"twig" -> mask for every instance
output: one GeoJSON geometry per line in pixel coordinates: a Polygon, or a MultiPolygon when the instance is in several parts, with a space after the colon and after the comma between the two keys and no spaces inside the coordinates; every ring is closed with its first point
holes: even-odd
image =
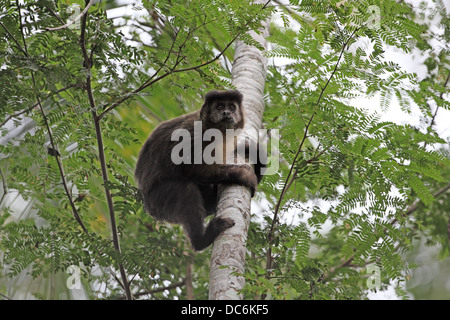
{"type": "MultiPolygon", "coordinates": [[[[282,197],[284,197],[287,191],[295,180],[298,171],[299,170],[295,169],[290,180],[287,184],[287,188],[286,186],[285,191],[281,196],[282,197]]],[[[307,164],[309,164],[316,160],[322,155],[324,154],[326,150],[323,150],[318,153],[318,154],[307,160],[306,161],[307,164]]],[[[317,150],[316,151],[317,153],[317,150]]]]}
{"type": "MultiPolygon", "coordinates": [[[[176,61],[175,65],[169,71],[158,77],[154,78],[158,73],[161,68],[138,88],[134,90],[129,94],[126,95],[114,103],[106,109],[99,115],[99,119],[101,119],[108,113],[114,109],[122,103],[131,97],[131,96],[136,94],[148,87],[170,75],[177,73],[194,70],[198,69],[212,63],[221,57],[224,53],[231,45],[236,39],[238,36],[237,34],[236,37],[231,40],[223,50],[212,59],[206,62],[196,66],[180,69],[175,69],[177,65],[182,61],[180,60],[176,61]]],[[[165,60],[167,61],[168,56],[165,60]]]]}
{"type": "MultiPolygon", "coordinates": [[[[139,297],[145,295],[151,295],[156,293],[161,292],[168,290],[171,290],[176,288],[181,287],[186,284],[186,279],[183,279],[183,280],[177,283],[175,283],[165,287],[159,288],[153,290],[149,290],[136,293],[135,296],[135,297],[139,297]]],[[[121,299],[120,297],[119,299],[121,299]]]]}
{"type": "MultiPolygon", "coordinates": [[[[113,244],[116,251],[120,256],[121,253],[120,244],[117,227],[112,196],[107,186],[109,181],[102,135],[99,119],[96,110],[96,106],[91,84],[91,78],[89,74],[86,77],[85,89],[87,93],[95,128],[99,158],[107,203],[109,212],[113,244]]],[[[84,67],[89,70],[92,66],[92,62],[86,48],[86,33],[87,13],[82,18],[81,24],[80,41],[79,41],[84,59],[84,67]]],[[[132,295],[126,273],[122,263],[119,262],[118,265],[122,281],[121,284],[124,289],[127,299],[131,301],[132,295]]]]}
{"type": "MultiPolygon", "coordinates": [[[[339,265],[331,268],[329,273],[325,277],[328,278],[329,274],[334,272],[337,269],[345,267],[350,265],[354,258],[354,255],[343,262],[339,265]]],[[[423,202],[419,201],[409,206],[405,211],[404,215],[406,216],[410,215],[419,208],[419,205],[423,202]]],[[[441,195],[447,191],[450,190],[450,184],[448,184],[433,194],[434,199],[435,198],[441,195]]],[[[393,219],[390,223],[391,225],[395,224],[398,220],[397,219],[393,219]]]]}
{"type": "MultiPolygon", "coordinates": [[[[99,120],[100,120],[108,113],[127,100],[132,96],[138,93],[148,87],[170,75],[177,73],[188,71],[196,70],[201,68],[214,62],[224,55],[226,51],[235,41],[243,32],[238,32],[228,44],[213,58],[201,64],[195,66],[179,69],[175,69],[181,60],[178,61],[179,53],[178,54],[177,61],[172,69],[160,76],[156,77],[162,68],[160,68],[147,80],[140,87],[125,95],[117,101],[112,104],[108,107],[98,116],[99,120]]],[[[264,10],[267,7],[271,0],[269,0],[261,7],[260,11],[264,10]]],[[[243,27],[244,29],[252,22],[254,18],[248,21],[243,27]]],[[[194,29],[195,30],[204,25],[211,22],[211,21],[204,23],[200,26],[194,29]]],[[[170,55],[170,50],[169,53],[165,60],[166,63],[170,55]]],[[[186,38],[185,42],[188,40],[186,38]]],[[[175,39],[172,47],[175,42],[175,39]]]]}
{"type": "MultiPolygon", "coordinates": [[[[435,119],[439,110],[440,106],[437,104],[434,114],[432,116],[430,124],[428,128],[428,130],[432,131],[431,130],[435,122],[435,119]]],[[[450,78],[450,71],[444,83],[443,88],[445,89],[450,78]]],[[[445,91],[446,90],[442,91],[439,97],[441,99],[443,99],[443,95],[445,91]]],[[[426,148],[428,144],[428,143],[426,140],[423,147],[426,148]]],[[[431,112],[431,108],[430,106],[427,102],[426,104],[430,109],[431,112]]]]}
{"type": "Polygon", "coordinates": [[[13,300],[11,298],[1,293],[0,292],[0,297],[1,297],[5,300],[13,300]]]}
{"type": "Polygon", "coordinates": [[[63,29],[68,27],[76,22],[86,15],[87,12],[89,8],[93,5],[94,1],[95,0],[90,0],[90,2],[86,5],[85,9],[81,12],[81,14],[77,16],[74,20],[70,21],[67,23],[61,26],[52,28],[46,28],[46,31],[54,31],[63,29]]]}
{"type": "MultiPolygon", "coordinates": [[[[8,30],[4,24],[0,21],[0,24],[4,29],[10,38],[15,42],[17,46],[24,54],[24,55],[28,57],[28,56],[27,52],[23,49],[19,43],[15,38],[12,33],[8,30]]],[[[20,24],[22,25],[21,21],[20,24]]]]}
{"type": "MultiPolygon", "coordinates": [[[[421,201],[417,201],[409,206],[406,210],[404,214],[406,216],[410,215],[411,214],[419,208],[419,207],[422,203],[421,201]]],[[[440,189],[432,195],[433,197],[434,198],[435,198],[446,192],[446,191],[450,189],[450,184],[447,185],[440,189]]],[[[394,219],[390,222],[392,226],[394,224],[398,221],[397,219],[394,219]]]]}
{"type": "MultiPolygon", "coordinates": [[[[430,127],[434,125],[434,123],[439,107],[439,105],[438,105],[432,118],[432,120],[430,126],[430,127]]],[[[450,77],[450,71],[444,83],[443,88],[445,89],[449,81],[450,77]]],[[[445,91],[445,90],[439,95],[440,99],[443,99],[443,95],[445,91]]]]}
{"type": "MultiPolygon", "coordinates": [[[[38,102],[37,102],[33,104],[33,105],[26,109],[16,113],[8,116],[5,120],[0,123],[0,127],[1,127],[7,123],[10,119],[15,118],[19,116],[29,112],[33,109],[38,106],[38,102]]],[[[45,100],[47,99],[54,94],[58,94],[59,93],[67,90],[71,88],[79,86],[77,84],[73,84],[66,87],[60,89],[53,93],[48,94],[44,99],[45,100]]]]}
{"type": "MultiPolygon", "coordinates": [[[[289,182],[291,177],[294,171],[294,167],[303,147],[304,143],[306,140],[308,133],[310,127],[315,114],[316,110],[319,105],[323,95],[329,83],[333,77],[337,69],[346,47],[360,27],[357,27],[352,33],[342,47],[341,51],[335,66],[330,76],[320,92],[315,108],[308,122],[305,127],[305,131],[297,152],[295,156],[279,197],[277,203],[275,207],[274,214],[268,236],[268,245],[266,266],[266,270],[272,270],[273,260],[271,246],[275,238],[274,236],[275,224],[276,224],[281,203],[286,193],[293,181],[289,182]]],[[[270,276],[270,271],[268,271],[268,276],[270,276]]]]}
{"type": "MultiPolygon", "coordinates": [[[[59,170],[65,192],[71,206],[73,215],[75,219],[87,235],[89,233],[84,225],[72,199],[71,193],[68,187],[64,170],[60,155],[56,152],[55,157],[59,170]]],[[[37,101],[37,106],[39,106],[40,111],[42,115],[45,125],[47,129],[51,145],[54,150],[58,150],[52,134],[51,128],[41,103],[41,101],[38,95],[36,95],[37,101]]],[[[14,37],[12,37],[21,50],[28,59],[29,57],[27,46],[23,29],[20,4],[19,4],[18,0],[16,0],[16,5],[18,9],[20,29],[21,34],[24,47],[23,49],[14,37]]],[[[36,90],[36,82],[33,71],[30,71],[34,90],[36,90]]]]}
{"type": "Polygon", "coordinates": [[[4,198],[7,194],[8,193],[8,189],[7,187],[5,178],[1,169],[0,167],[0,174],[2,181],[3,193],[0,199],[0,204],[2,203],[4,198]]]}

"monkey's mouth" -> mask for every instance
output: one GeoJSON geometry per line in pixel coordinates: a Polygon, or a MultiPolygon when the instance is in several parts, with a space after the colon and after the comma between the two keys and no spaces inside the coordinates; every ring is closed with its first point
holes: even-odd
{"type": "Polygon", "coordinates": [[[234,119],[231,117],[224,117],[222,120],[222,122],[229,123],[234,123],[234,119]]]}

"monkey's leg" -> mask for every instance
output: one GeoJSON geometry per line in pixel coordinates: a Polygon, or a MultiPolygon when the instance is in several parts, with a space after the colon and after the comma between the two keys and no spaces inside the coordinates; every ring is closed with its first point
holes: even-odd
{"type": "MultiPolygon", "coordinates": [[[[220,234],[225,230],[233,226],[235,222],[230,219],[213,218],[205,228],[204,223],[204,219],[207,215],[207,211],[205,208],[205,200],[203,197],[205,189],[201,190],[195,183],[186,183],[186,187],[183,192],[184,204],[182,219],[181,223],[190,239],[193,248],[198,251],[202,250],[209,246],[217,237],[220,234]]],[[[215,191],[215,187],[210,190],[215,191]]],[[[211,201],[211,203],[216,201],[211,201]]]]}
{"type": "MultiPolygon", "coordinates": [[[[204,186],[201,191],[199,187],[196,183],[185,181],[167,181],[157,184],[148,194],[148,206],[151,210],[150,213],[159,220],[181,224],[189,237],[193,248],[198,251],[206,248],[213,242],[220,233],[234,225],[233,220],[214,218],[205,229],[204,220],[208,213],[205,207],[205,202],[203,195],[207,197],[212,196],[217,187],[213,186],[204,186]]],[[[210,211],[215,202],[211,199],[206,200],[210,211]]]]}
{"type": "Polygon", "coordinates": [[[187,220],[185,224],[183,225],[190,239],[191,243],[193,247],[196,251],[200,251],[206,248],[211,245],[218,236],[225,230],[233,226],[234,226],[235,222],[230,219],[216,218],[211,219],[205,230],[203,223],[203,219],[199,219],[196,221],[193,219],[187,220]]]}
{"type": "Polygon", "coordinates": [[[216,213],[216,209],[218,200],[218,186],[214,184],[198,184],[199,188],[201,192],[205,209],[206,209],[207,215],[213,215],[216,213]]]}

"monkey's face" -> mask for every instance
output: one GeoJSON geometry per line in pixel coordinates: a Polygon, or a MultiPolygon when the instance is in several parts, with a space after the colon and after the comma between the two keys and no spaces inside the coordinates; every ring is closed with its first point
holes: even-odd
{"type": "Polygon", "coordinates": [[[242,121],[242,115],[240,106],[237,102],[229,100],[217,100],[212,102],[209,106],[209,110],[208,121],[211,127],[214,127],[220,129],[234,129],[239,128],[242,121]]]}
{"type": "Polygon", "coordinates": [[[241,105],[242,105],[243,97],[241,93],[237,90],[223,91],[218,91],[214,90],[209,92],[205,96],[205,101],[200,112],[200,117],[203,122],[205,129],[214,128],[224,131],[227,129],[239,129],[244,127],[244,117],[241,105]]]}

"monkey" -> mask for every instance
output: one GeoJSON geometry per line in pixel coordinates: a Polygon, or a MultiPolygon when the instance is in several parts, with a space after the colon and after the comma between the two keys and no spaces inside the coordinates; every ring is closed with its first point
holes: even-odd
{"type": "MultiPolygon", "coordinates": [[[[254,195],[257,185],[261,180],[260,170],[255,171],[249,164],[243,164],[205,163],[204,158],[199,162],[192,161],[194,157],[188,155],[183,163],[173,163],[173,151],[178,142],[173,140],[173,134],[177,129],[182,129],[189,134],[187,153],[195,152],[196,123],[201,125],[201,134],[210,129],[218,130],[224,135],[227,129],[242,129],[244,125],[244,114],[242,108],[243,94],[237,90],[221,91],[214,90],[209,92],[205,95],[203,104],[200,110],[163,122],[156,127],[145,142],[139,154],[135,170],[135,179],[143,196],[144,210],[157,220],[182,225],[195,251],[200,251],[208,247],[225,230],[232,227],[235,223],[232,219],[215,217],[204,227],[204,220],[207,216],[215,214],[218,198],[218,184],[226,185],[235,184],[244,186],[250,189],[252,197],[254,195]]],[[[207,144],[202,140],[199,151],[203,153],[207,144]]],[[[259,164],[254,167],[260,168],[259,164]]]]}

